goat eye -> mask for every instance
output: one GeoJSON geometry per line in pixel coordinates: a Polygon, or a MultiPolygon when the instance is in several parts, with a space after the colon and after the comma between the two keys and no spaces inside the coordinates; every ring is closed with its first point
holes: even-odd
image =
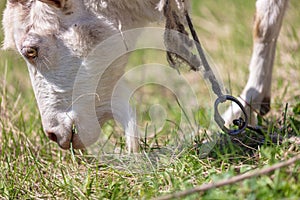
{"type": "Polygon", "coordinates": [[[22,47],[21,52],[23,56],[27,58],[27,59],[31,61],[37,57],[38,57],[38,48],[36,47],[22,47]]]}

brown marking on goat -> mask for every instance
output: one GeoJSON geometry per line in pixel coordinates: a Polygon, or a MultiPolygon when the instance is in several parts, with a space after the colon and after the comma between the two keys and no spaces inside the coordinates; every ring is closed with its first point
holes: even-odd
{"type": "Polygon", "coordinates": [[[253,38],[254,40],[258,40],[261,39],[262,35],[262,33],[260,29],[261,21],[261,20],[257,13],[255,13],[254,19],[253,34],[253,38]]]}
{"type": "Polygon", "coordinates": [[[8,2],[12,4],[12,5],[16,5],[17,3],[24,4],[25,4],[29,1],[27,0],[9,0],[8,2]]]}
{"type": "Polygon", "coordinates": [[[45,3],[51,6],[53,6],[57,8],[63,8],[65,4],[65,0],[40,0],[40,1],[45,3]]]}
{"type": "Polygon", "coordinates": [[[256,12],[255,17],[253,29],[253,40],[259,42],[267,44],[271,42],[272,42],[273,38],[274,38],[273,35],[272,27],[267,28],[269,29],[264,29],[264,27],[269,26],[271,25],[267,25],[266,22],[261,21],[263,20],[261,16],[257,13],[256,12]],[[264,23],[266,24],[261,24],[264,23]]]}

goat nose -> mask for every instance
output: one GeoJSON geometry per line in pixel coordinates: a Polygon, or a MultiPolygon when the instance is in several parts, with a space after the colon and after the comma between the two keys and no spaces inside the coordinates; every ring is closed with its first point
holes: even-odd
{"type": "Polygon", "coordinates": [[[46,131],[46,133],[49,139],[55,142],[59,142],[57,140],[57,135],[56,134],[52,132],[46,131]]]}

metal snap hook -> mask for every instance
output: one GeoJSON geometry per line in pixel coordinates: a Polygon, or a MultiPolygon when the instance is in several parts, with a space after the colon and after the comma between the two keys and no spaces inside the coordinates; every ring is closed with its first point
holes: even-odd
{"type": "Polygon", "coordinates": [[[241,133],[247,128],[248,124],[248,117],[245,109],[238,99],[230,95],[221,95],[215,100],[214,107],[214,118],[219,127],[226,133],[230,135],[236,135],[241,133]],[[237,104],[243,113],[244,117],[244,120],[242,120],[242,118],[236,120],[234,120],[234,124],[237,125],[238,125],[238,129],[229,129],[225,126],[225,122],[224,120],[221,116],[218,109],[219,104],[226,102],[227,101],[231,101],[237,104]]]}

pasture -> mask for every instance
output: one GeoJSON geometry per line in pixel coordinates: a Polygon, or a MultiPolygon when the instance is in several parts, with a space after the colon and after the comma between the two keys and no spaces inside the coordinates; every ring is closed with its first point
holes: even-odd
{"type": "MultiPolygon", "coordinates": [[[[150,119],[148,111],[151,105],[162,105],[168,114],[167,122],[158,135],[148,140],[146,132],[142,142],[143,150],[141,154],[129,156],[122,154],[124,143],[120,128],[113,122],[108,123],[103,127],[104,135],[110,139],[110,144],[121,151],[121,156],[101,160],[83,150],[66,151],[60,149],[56,143],[50,141],[43,132],[40,118],[25,63],[18,54],[8,51],[0,51],[0,199],[149,199],[189,189],[207,183],[228,179],[239,174],[266,167],[300,154],[299,143],[287,139],[293,136],[300,136],[300,15],[299,11],[300,1],[290,0],[290,5],[285,17],[279,38],[273,74],[271,112],[259,119],[259,124],[264,128],[265,142],[260,145],[250,144],[245,141],[232,143],[228,141],[215,145],[208,156],[200,157],[198,146],[203,139],[199,136],[176,149],[167,149],[173,139],[180,131],[175,124],[181,117],[181,111],[172,98],[172,94],[164,88],[151,85],[139,88],[134,96],[139,103],[137,107],[139,123],[144,126],[148,125],[150,119]],[[270,133],[284,138],[282,142],[271,143],[270,133]],[[150,152],[161,152],[166,151],[154,158],[150,152]],[[157,162],[152,161],[159,158],[157,162]]],[[[196,29],[204,47],[218,70],[225,85],[233,95],[237,96],[247,82],[248,68],[252,46],[252,25],[255,6],[253,1],[237,0],[225,1],[193,0],[192,14],[196,29]]],[[[261,176],[247,179],[243,181],[187,196],[186,199],[298,199],[300,195],[300,161],[289,166],[261,176]]],[[[191,85],[196,85],[194,89],[201,105],[196,112],[196,118],[187,120],[200,125],[202,134],[210,127],[212,108],[208,102],[212,100],[202,79],[193,76],[191,72],[182,72],[188,77],[191,85]]],[[[128,69],[151,62],[166,64],[165,53],[161,51],[149,50],[138,50],[131,55],[128,65],[128,69]]],[[[5,5],[5,1],[0,1],[1,16],[5,5]]],[[[248,131],[244,134],[255,137],[254,132],[248,131]]],[[[0,41],[4,40],[2,31],[0,31],[0,41]]]]}

